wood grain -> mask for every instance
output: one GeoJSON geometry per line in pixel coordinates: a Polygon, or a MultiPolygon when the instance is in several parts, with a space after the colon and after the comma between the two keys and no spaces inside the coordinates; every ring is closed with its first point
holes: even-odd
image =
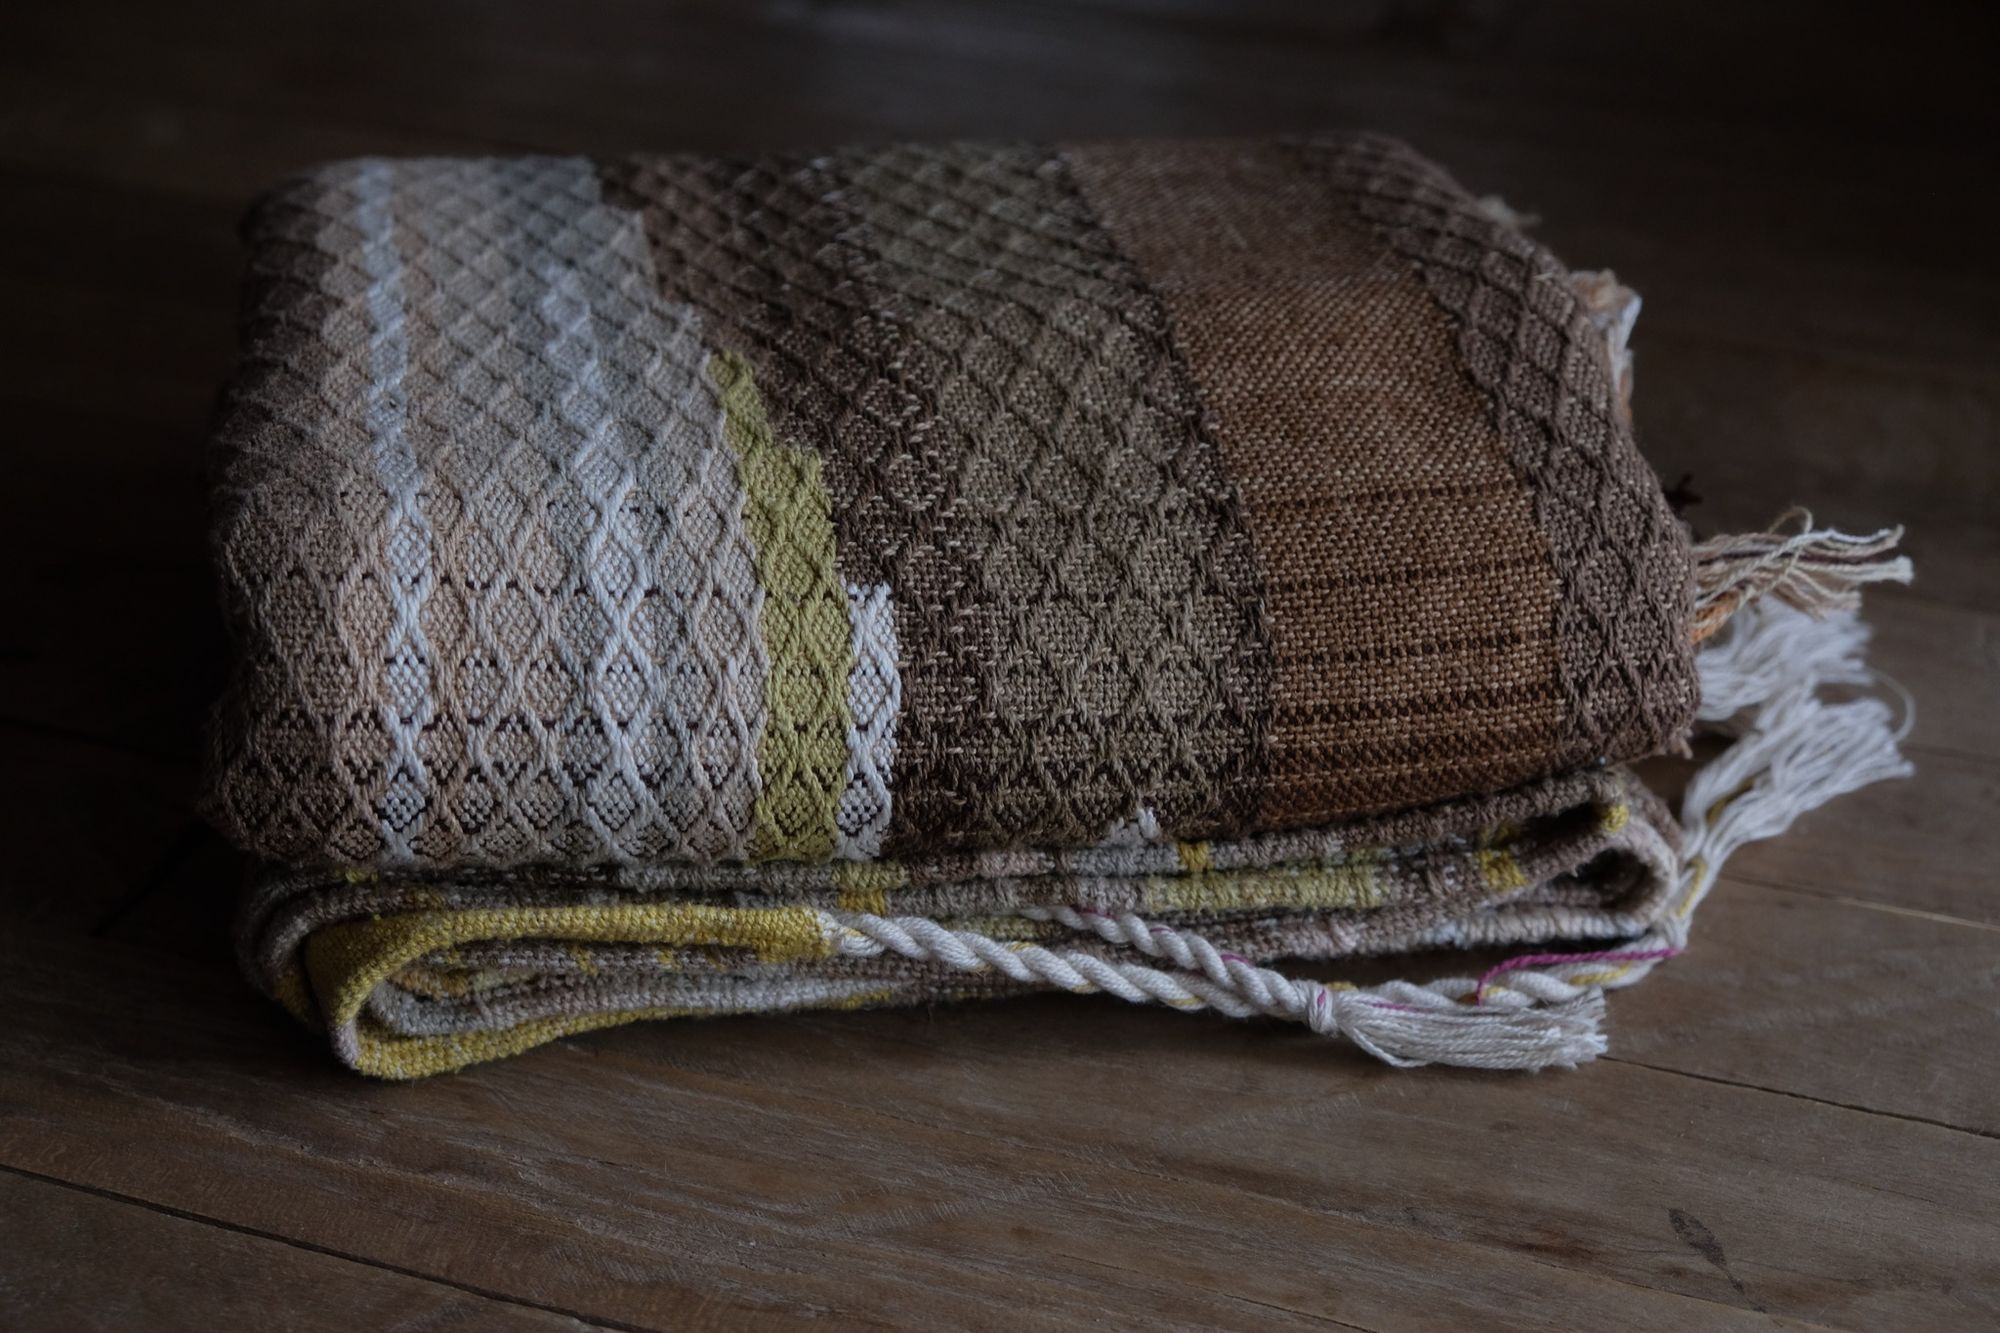
{"type": "Polygon", "coordinates": [[[145,951],[116,951],[117,976],[82,976],[66,949],[44,944],[6,955],[8,1030],[0,1033],[0,1103],[38,1109],[0,1130],[0,1161],[480,1288],[500,1288],[594,1318],[669,1325],[702,1306],[773,1320],[861,1314],[908,1322],[985,1327],[1015,1314],[1068,1323],[1109,1308],[1146,1324],[1264,1326],[1286,1313],[1385,1329],[1464,1321],[1532,1299],[1558,1299],[1574,1319],[1672,1327],[1766,1309],[1805,1319],[1868,1322],[1901,1310],[1939,1320],[1964,1312],[1962,1287],[1994,1291],[2000,1232],[1982,1198],[2000,1142],[1961,1131],[1608,1061],[1562,1079],[1390,1071],[1313,1039],[1104,1004],[1034,1000],[946,1010],[719,1022],[608,1033],[418,1086],[367,1085],[328,1067],[314,1045],[259,1009],[219,1002],[236,982],[145,951]],[[1726,1274],[1677,1237],[1671,1214],[1698,1219],[1729,1256],[1726,1274]],[[1487,1143],[1484,1170],[1467,1160],[1466,1142],[1487,1143]]]}
{"type": "Polygon", "coordinates": [[[12,849],[0,920],[0,1325],[548,1326],[1298,1327],[1993,1327],[2000,1314],[2000,662],[2000,266],[1994,262],[1992,7],[1667,6],[1396,0],[1346,6],[1266,0],[827,0],[254,6],[90,1],[0,14],[0,405],[12,427],[0,562],[10,572],[0,653],[0,834],[12,849]],[[747,149],[857,139],[1241,132],[1336,125],[1401,133],[1472,185],[1543,216],[1542,237],[1575,264],[1613,267],[1647,298],[1636,341],[1641,439],[1669,483],[1689,472],[1702,531],[1760,525],[1795,501],[1842,525],[1906,524],[1919,584],[1871,599],[1877,663],[1914,693],[1913,779],[1860,792],[1734,861],[1682,957],[1612,1002],[1613,1056],[1572,1074],[1520,1078],[1387,1069],[1295,1033],[1067,997],[909,1012],[677,1024],[604,1033],[412,1088],[359,1082],[235,976],[225,925],[242,864],[192,814],[202,721],[225,657],[206,564],[202,437],[232,351],[239,210],[271,179],[318,159],[362,153],[747,149]]]}
{"type": "Polygon", "coordinates": [[[17,1332],[125,1327],[164,1331],[269,1326],[305,1331],[368,1328],[392,1333],[451,1330],[542,1331],[595,1327],[571,1317],[260,1237],[235,1229],[0,1170],[0,1324],[17,1332]]]}

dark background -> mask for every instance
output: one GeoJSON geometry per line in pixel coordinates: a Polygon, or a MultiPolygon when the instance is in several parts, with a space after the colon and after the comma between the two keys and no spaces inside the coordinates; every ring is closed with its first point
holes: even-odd
{"type": "Polygon", "coordinates": [[[0,1323],[207,1325],[286,1308],[298,1323],[371,1323],[411,1311],[482,1328],[570,1313],[617,1326],[744,1318],[1281,1322],[1438,1326],[1555,1301],[1556,1322],[1709,1327],[1756,1314],[1935,1327],[1992,1320],[2000,1240],[1990,1186],[2000,1175],[2000,907],[1991,888],[2000,853],[2000,283],[1993,5],[1195,0],[927,4],[872,0],[224,4],[10,4],[0,26],[0,846],[0,1323]],[[415,1089],[354,1081],[233,975],[225,919],[240,866],[191,813],[202,720],[224,656],[206,563],[202,438],[233,350],[238,214],[259,187],[308,162],[354,154],[747,149],[895,138],[1208,134],[1320,128],[1388,130],[1541,222],[1538,234],[1576,267],[1610,267],[1642,292],[1635,407],[1644,447],[1669,485],[1690,473],[1699,529],[1760,527],[1794,499],[1849,528],[1908,522],[1918,588],[1871,600],[1882,662],[1918,695],[1917,780],[1870,790],[1734,863],[1686,958],[1616,1001],[1612,1060],[1532,1081],[1389,1071],[1232,1026],[1063,998],[920,1013],[819,1016],[605,1033],[415,1089]]]}

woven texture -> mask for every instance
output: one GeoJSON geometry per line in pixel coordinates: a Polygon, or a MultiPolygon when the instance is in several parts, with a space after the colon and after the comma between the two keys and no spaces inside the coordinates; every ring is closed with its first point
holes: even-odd
{"type": "Polygon", "coordinates": [[[981,922],[1061,902],[1216,922],[1246,957],[1381,951],[1522,894],[1502,937],[1548,937],[1558,903],[1582,938],[1608,937],[1671,871],[1671,831],[1611,773],[1571,775],[1662,750],[1685,733],[1696,705],[1689,543],[1634,445],[1603,328],[1567,271],[1404,146],[1366,135],[1278,141],[872,148],[796,157],[355,161],[326,167],[274,190],[250,216],[243,359],[217,431],[217,552],[239,660],[216,725],[210,813],[240,845],[278,867],[245,924],[253,975],[330,1023],[457,1040],[468,1023],[554,1034],[605,1015],[906,999],[944,987],[913,961],[827,956],[821,912],[882,909],[981,922]],[[346,1019],[328,997],[386,957],[378,927],[359,971],[309,967],[312,943],[349,921],[419,913],[521,912],[503,946],[464,938],[400,960],[346,1019]],[[820,924],[788,944],[667,947],[677,927],[555,923],[547,912],[706,909],[748,893],[820,924]],[[1289,908],[1280,882],[1350,882],[1358,855],[1387,889],[1289,908]],[[1524,879],[1484,852],[1531,835],[1524,879]],[[579,932],[618,932],[547,968],[579,932]],[[617,1004],[578,977],[617,972],[617,1004]],[[1199,902],[1147,886],[1171,873],[1199,902]]]}
{"type": "MultiPolygon", "coordinates": [[[[1131,956],[1114,937],[1079,932],[1041,911],[1053,905],[1101,924],[1143,918],[1147,932],[1194,930],[1226,959],[1340,959],[1445,946],[1499,946],[1552,939],[1614,941],[1640,933],[1667,908],[1678,882],[1677,833],[1657,800],[1615,769],[1549,781],[1509,793],[1329,829],[1192,845],[1121,837],[1089,850],[956,853],[901,862],[546,870],[530,876],[349,874],[332,883],[314,874],[272,875],[246,901],[241,940],[247,970],[305,1021],[327,1028],[341,1057],[368,1073],[402,1079],[451,1070],[573,1032],[636,1019],[936,1002],[1062,986],[1095,991],[1087,967],[1131,956]],[[877,921],[934,923],[942,939],[976,938],[1034,968],[1030,974],[894,952],[855,956],[842,946],[877,921]]],[[[1185,993],[1166,1002],[1200,1007],[1185,993]]]]}

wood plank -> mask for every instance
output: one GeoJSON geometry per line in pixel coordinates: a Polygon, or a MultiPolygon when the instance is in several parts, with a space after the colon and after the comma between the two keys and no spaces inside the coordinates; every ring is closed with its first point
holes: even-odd
{"type": "Polygon", "coordinates": [[[2000,929],[1745,883],[1726,874],[1701,910],[1687,955],[1659,968],[1644,984],[1613,996],[1613,1054],[1619,1058],[2000,1136],[2000,935],[2000,929]]]}
{"type": "Polygon", "coordinates": [[[1956,607],[1900,589],[1886,588],[1870,592],[1864,613],[1875,632],[1868,660],[1908,689],[1917,702],[1916,723],[1907,743],[1918,752],[1992,759],[2000,757],[2000,615],[1956,607]]]}
{"type": "Polygon", "coordinates": [[[8,1172],[0,1172],[0,1325],[20,1332],[120,1327],[172,1331],[275,1326],[298,1330],[552,1330],[590,1327],[568,1316],[467,1292],[415,1277],[8,1172]]]}
{"type": "Polygon", "coordinates": [[[1996,893],[1991,842],[1986,829],[2000,805],[2000,763],[1943,753],[1913,753],[1916,772],[1912,778],[1875,784],[1803,817],[1786,836],[1747,846],[1730,860],[1727,873],[1732,878],[1818,895],[1845,898],[2000,928],[2000,893],[1996,893]]]}
{"type": "Polygon", "coordinates": [[[1496,1310],[1562,1310],[1562,1322],[1665,1327],[1785,1318],[1963,1324],[2000,1315],[2000,1234],[1982,1184],[2000,1167],[2000,1140],[1609,1062],[1559,1078],[1392,1072],[1309,1037],[1065,998],[914,1012],[692,1023],[602,1034],[463,1075],[397,1088],[341,1075],[224,977],[116,945],[13,942],[0,978],[10,1022],[0,1036],[0,1162],[488,1290],[533,1280],[539,1300],[592,1317],[654,1323],[696,1307],[767,1319],[830,1315],[969,1324],[1093,1318],[1247,1326],[1330,1321],[1374,1329],[1472,1324],[1496,1310]]]}
{"type": "Polygon", "coordinates": [[[116,910],[101,917],[96,936],[146,950],[166,953],[221,974],[236,970],[235,921],[238,899],[255,868],[254,860],[237,850],[211,827],[190,819],[181,836],[157,864],[140,890],[119,901],[116,910]]]}

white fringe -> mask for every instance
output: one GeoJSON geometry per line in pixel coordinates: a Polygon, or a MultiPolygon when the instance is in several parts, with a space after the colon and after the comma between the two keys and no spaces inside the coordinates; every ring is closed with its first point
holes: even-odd
{"type": "Polygon", "coordinates": [[[1762,601],[1743,608],[1729,626],[1729,641],[1698,657],[1705,699],[1697,716],[1740,737],[1692,778],[1683,800],[1683,898],[1665,924],[1676,946],[1685,945],[1688,918],[1713,884],[1722,864],[1742,845],[1783,834],[1802,815],[1839,796],[1881,780],[1908,776],[1914,769],[1897,747],[1914,722],[1914,701],[1897,683],[1867,668],[1863,658],[1869,630],[1853,612],[1835,612],[1818,619],[1778,602],[1762,601]],[[1871,696],[1833,703],[1822,697],[1823,686],[1864,684],[1872,680],[1887,684],[1905,704],[1900,722],[1885,701],[1871,696]],[[1761,685],[1761,703],[1744,696],[1761,685]]]}
{"type": "Polygon", "coordinates": [[[1703,647],[1697,658],[1701,692],[1698,721],[1725,725],[1765,701],[1775,700],[1785,689],[1807,682],[1816,685],[1863,685],[1875,678],[1863,659],[1870,632],[1866,624],[1851,612],[1816,617],[1779,604],[1759,602],[1740,610],[1728,628],[1703,647]]]}
{"type": "Polygon", "coordinates": [[[1711,889],[1725,860],[1744,844],[1784,833],[1798,816],[1858,787],[1912,772],[1896,746],[1908,729],[1879,698],[1827,701],[1824,688],[1876,680],[1862,661],[1868,630],[1850,611],[1815,617],[1773,600],[1748,604],[1697,658],[1704,698],[1699,717],[1738,738],[1694,777],[1684,799],[1682,873],[1678,894],[1658,923],[1643,937],[1574,960],[1508,970],[1497,982],[1468,977],[1350,989],[1291,977],[1219,950],[1205,938],[1129,914],[1111,915],[1064,907],[1024,910],[1025,917],[1054,921],[1143,955],[1149,962],[1107,959],[1075,950],[1001,941],[924,918],[826,912],[822,924],[841,952],[853,957],[895,953],[962,972],[996,971],[1016,981],[1243,1017],[1260,1014],[1305,1024],[1319,1033],[1344,1036],[1388,1064],[1407,1067],[1432,1063],[1498,1069],[1568,1068],[1605,1052],[1603,990],[1634,984],[1685,947],[1694,910],[1711,889]],[[1605,979],[1607,957],[1625,962],[1605,979]]]}

